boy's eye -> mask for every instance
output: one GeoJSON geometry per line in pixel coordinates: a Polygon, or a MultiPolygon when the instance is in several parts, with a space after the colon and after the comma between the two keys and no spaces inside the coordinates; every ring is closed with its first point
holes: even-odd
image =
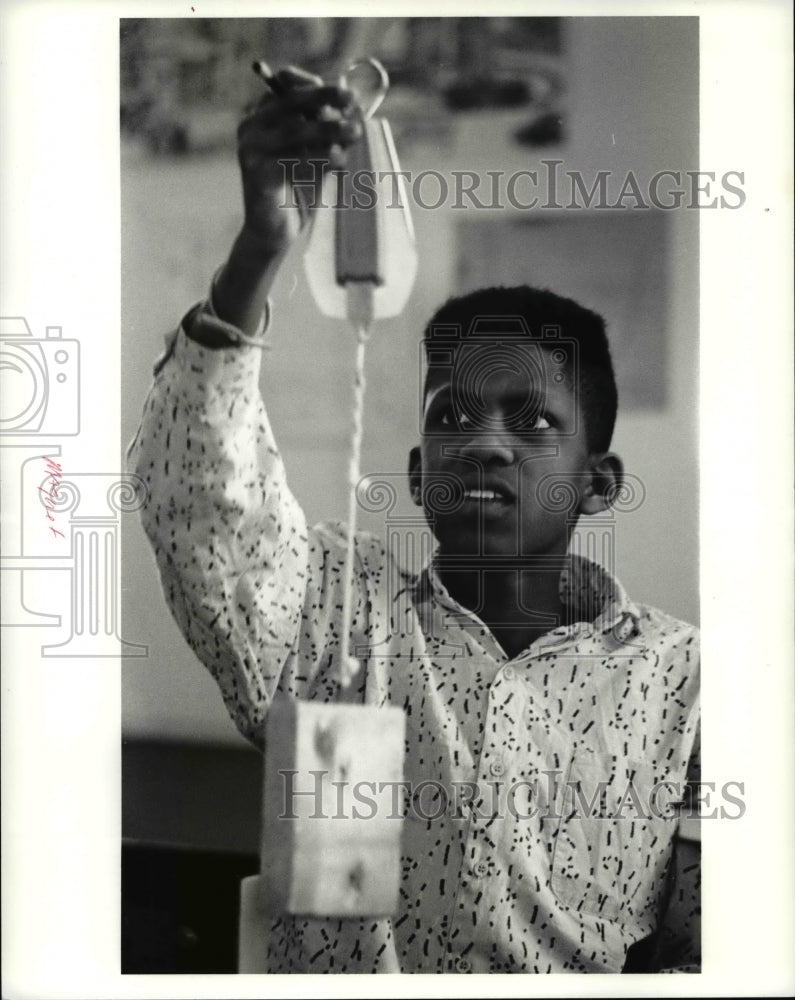
{"type": "MultiPolygon", "coordinates": [[[[471,430],[475,425],[474,419],[463,410],[446,406],[440,415],[440,425],[446,428],[455,428],[459,430],[471,430]]],[[[520,421],[516,421],[512,428],[510,419],[507,423],[506,430],[513,430],[521,432],[534,432],[551,429],[552,423],[548,417],[540,413],[534,413],[520,421]]]]}
{"type": "Polygon", "coordinates": [[[440,415],[440,422],[443,427],[453,427],[460,430],[469,428],[473,426],[473,421],[471,417],[461,409],[455,409],[450,406],[445,406],[440,415]]]}
{"type": "Polygon", "coordinates": [[[536,414],[529,418],[526,423],[525,430],[536,431],[550,429],[552,425],[549,419],[543,414],[536,414]]]}

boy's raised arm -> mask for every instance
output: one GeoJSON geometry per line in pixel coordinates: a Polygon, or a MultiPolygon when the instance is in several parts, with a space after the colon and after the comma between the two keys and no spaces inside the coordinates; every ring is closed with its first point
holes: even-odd
{"type": "MultiPolygon", "coordinates": [[[[159,361],[139,429],[129,449],[129,465],[146,483],[148,496],[140,515],[155,554],[165,599],[185,638],[219,684],[229,712],[243,734],[259,743],[267,710],[277,684],[305,677],[296,664],[295,641],[308,588],[323,585],[310,574],[307,530],[302,511],[291,494],[259,390],[259,367],[263,352],[251,344],[258,331],[273,276],[301,222],[285,194],[282,158],[293,159],[294,177],[311,166],[309,158],[340,164],[344,147],[359,130],[339,115],[348,107],[350,94],[293,69],[278,75],[280,94],[267,94],[237,133],[246,217],[226,263],[216,277],[206,302],[188,314],[163,360],[159,361]]],[[[322,615],[311,626],[320,630],[322,615]]]]}

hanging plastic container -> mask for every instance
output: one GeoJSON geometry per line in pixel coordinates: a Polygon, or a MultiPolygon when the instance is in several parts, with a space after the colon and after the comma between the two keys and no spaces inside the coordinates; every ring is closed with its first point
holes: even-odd
{"type": "Polygon", "coordinates": [[[348,149],[348,161],[345,170],[331,172],[324,180],[321,205],[316,209],[305,255],[305,264],[310,289],[321,313],[334,318],[350,318],[349,295],[358,286],[368,286],[372,297],[372,319],[395,317],[405,308],[417,274],[418,258],[406,184],[400,168],[390,128],[386,119],[373,117],[389,87],[388,74],[376,59],[356,61],[340,79],[341,86],[351,86],[353,74],[360,78],[362,67],[369,66],[377,75],[377,87],[371,95],[360,100],[363,136],[348,149]]]}

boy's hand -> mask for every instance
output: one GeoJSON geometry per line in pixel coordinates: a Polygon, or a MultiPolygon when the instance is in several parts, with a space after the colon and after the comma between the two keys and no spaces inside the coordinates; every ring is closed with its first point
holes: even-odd
{"type": "Polygon", "coordinates": [[[354,119],[355,105],[351,91],[342,87],[324,84],[320,78],[293,67],[279,70],[271,79],[269,88],[255,108],[241,123],[238,130],[238,156],[242,177],[245,216],[244,234],[271,245],[289,242],[306,219],[313,205],[320,203],[320,186],[325,169],[345,166],[345,148],[361,136],[361,125],[354,119]],[[296,225],[295,207],[300,209],[300,219],[296,225]],[[296,184],[292,197],[289,188],[291,182],[296,184]]]}
{"type": "MultiPolygon", "coordinates": [[[[268,89],[251,113],[247,115],[238,128],[238,156],[242,178],[245,219],[227,260],[214,281],[211,298],[217,315],[250,336],[259,332],[268,294],[281,262],[313,205],[320,203],[320,189],[325,169],[344,166],[346,147],[360,137],[362,130],[352,92],[339,86],[326,86],[320,78],[289,66],[268,79],[268,89]],[[291,194],[287,186],[292,183],[296,186],[291,194]]],[[[192,329],[190,335],[207,346],[227,346],[228,339],[216,333],[210,334],[192,329]]]]}

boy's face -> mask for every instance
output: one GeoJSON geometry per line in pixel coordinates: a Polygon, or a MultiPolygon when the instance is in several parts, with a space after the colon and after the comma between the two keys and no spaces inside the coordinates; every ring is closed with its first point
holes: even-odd
{"type": "Polygon", "coordinates": [[[532,343],[512,344],[510,351],[482,342],[459,344],[451,368],[431,373],[424,403],[422,442],[410,455],[410,479],[414,501],[422,505],[443,555],[521,557],[564,555],[578,515],[594,503],[595,468],[603,456],[591,456],[578,410],[576,389],[570,374],[554,367],[552,353],[532,343]]]}

